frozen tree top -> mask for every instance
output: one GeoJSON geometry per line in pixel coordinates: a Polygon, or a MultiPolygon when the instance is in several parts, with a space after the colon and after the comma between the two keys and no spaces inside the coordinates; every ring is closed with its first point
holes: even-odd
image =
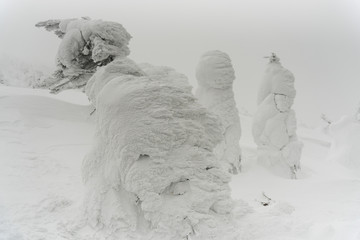
{"type": "Polygon", "coordinates": [[[130,53],[128,46],[131,36],[121,24],[113,22],[98,20],[91,20],[88,18],[80,19],[48,20],[36,24],[37,27],[44,27],[46,30],[55,32],[58,37],[62,39],[57,54],[56,60],[58,69],[55,74],[57,80],[70,79],[65,84],[61,83],[61,86],[55,86],[56,89],[77,88],[84,86],[86,82],[96,70],[97,66],[104,66],[118,57],[127,57],[130,53]]]}
{"type": "Polygon", "coordinates": [[[280,63],[280,58],[277,57],[275,53],[271,53],[271,55],[269,56],[264,57],[269,59],[269,63],[280,63]]]}
{"type": "Polygon", "coordinates": [[[196,71],[196,77],[200,86],[219,89],[224,89],[231,88],[234,80],[235,80],[235,73],[231,61],[230,57],[226,53],[216,50],[210,51],[202,55],[197,66],[196,71]]]}
{"type": "Polygon", "coordinates": [[[264,101],[267,96],[272,93],[272,94],[283,95],[292,99],[296,97],[296,92],[294,84],[295,78],[293,74],[287,69],[282,66],[280,62],[278,57],[274,53],[269,57],[265,57],[270,59],[266,70],[264,76],[263,81],[259,89],[257,103],[259,104],[264,101]]]}

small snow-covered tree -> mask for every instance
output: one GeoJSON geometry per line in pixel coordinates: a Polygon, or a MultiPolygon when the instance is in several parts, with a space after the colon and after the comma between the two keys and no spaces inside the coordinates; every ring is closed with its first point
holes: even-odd
{"type": "Polygon", "coordinates": [[[57,66],[57,70],[54,74],[55,80],[47,84],[53,92],[57,92],[63,89],[74,88],[80,88],[84,87],[89,79],[93,74],[98,66],[103,66],[111,62],[117,57],[124,57],[130,54],[128,46],[131,36],[121,24],[113,22],[98,20],[91,20],[88,18],[80,19],[48,20],[36,24],[37,27],[43,27],[49,31],[53,31],[62,40],[60,44],[56,58],[57,66]]]}
{"type": "Polygon", "coordinates": [[[292,73],[281,65],[280,60],[274,53],[268,58],[270,59],[263,81],[260,86],[258,94],[258,109],[253,119],[253,135],[255,142],[258,146],[258,156],[260,161],[268,165],[281,164],[285,164],[289,167],[291,177],[296,179],[296,173],[300,168],[300,161],[302,148],[303,144],[298,139],[296,133],[296,121],[295,112],[291,108],[293,104],[296,93],[294,86],[294,77],[292,73]]]}
{"type": "Polygon", "coordinates": [[[225,167],[225,169],[234,174],[239,173],[241,166],[241,153],[239,143],[241,134],[241,130],[239,114],[234,97],[233,88],[233,82],[235,79],[235,74],[230,57],[225,52],[217,51],[209,51],[202,55],[196,69],[196,76],[198,83],[198,87],[195,94],[201,104],[207,108],[211,112],[217,115],[220,119],[223,127],[222,131],[223,139],[214,150],[220,160],[225,167]]]}

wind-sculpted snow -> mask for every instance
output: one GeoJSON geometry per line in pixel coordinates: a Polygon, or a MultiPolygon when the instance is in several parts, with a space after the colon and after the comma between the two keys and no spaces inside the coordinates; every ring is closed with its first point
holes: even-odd
{"type": "Polygon", "coordinates": [[[55,83],[55,85],[51,87],[54,92],[69,88],[82,88],[95,71],[97,66],[106,65],[118,56],[124,57],[130,54],[128,46],[131,36],[121,24],[113,22],[98,20],[91,20],[87,18],[80,19],[50,20],[36,24],[37,27],[43,27],[49,31],[54,31],[62,40],[59,47],[56,59],[58,69],[55,75],[60,82],[55,83]],[[68,79],[61,82],[62,79],[68,79]]]}
{"type": "Polygon", "coordinates": [[[300,169],[300,160],[302,147],[302,143],[297,139],[296,130],[297,125],[296,120],[295,113],[291,108],[293,104],[296,93],[294,86],[294,76],[290,71],[282,67],[277,57],[273,54],[271,58],[262,83],[259,89],[258,96],[258,109],[254,117],[252,130],[255,143],[258,145],[258,154],[259,160],[267,165],[286,164],[290,169],[290,177],[296,178],[296,171],[300,169]]]}
{"type": "Polygon", "coordinates": [[[122,232],[143,239],[185,239],[190,236],[194,239],[221,239],[221,234],[233,227],[231,214],[232,208],[229,187],[230,176],[223,172],[212,150],[222,139],[221,131],[218,120],[197,103],[190,91],[174,86],[170,82],[161,84],[146,76],[141,77],[128,75],[116,77],[104,86],[97,99],[97,118],[96,143],[92,151],[86,157],[83,164],[83,177],[88,190],[86,199],[87,215],[94,227],[106,226],[113,234],[122,232]]]}
{"type": "Polygon", "coordinates": [[[240,167],[241,153],[239,143],[241,132],[240,120],[238,111],[235,100],[232,86],[235,79],[235,73],[229,57],[227,54],[220,51],[209,51],[202,56],[198,64],[196,71],[196,77],[198,81],[198,88],[196,91],[196,96],[202,105],[220,118],[223,129],[222,128],[223,141],[216,146],[215,153],[225,167],[225,169],[233,173],[236,173],[240,171],[240,167]]]}

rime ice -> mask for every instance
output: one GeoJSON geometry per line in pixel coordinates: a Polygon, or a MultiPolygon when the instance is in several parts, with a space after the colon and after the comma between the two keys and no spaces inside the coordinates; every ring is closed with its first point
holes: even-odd
{"type": "Polygon", "coordinates": [[[37,23],[36,27],[43,27],[49,31],[54,31],[57,36],[62,39],[58,51],[56,59],[57,67],[58,68],[55,74],[56,81],[48,84],[54,92],[70,88],[80,88],[84,87],[89,79],[96,70],[97,66],[102,66],[107,64],[117,57],[124,57],[130,54],[128,46],[131,36],[122,25],[118,23],[99,20],[91,20],[86,17],[81,19],[50,20],[37,23]]]}
{"type": "Polygon", "coordinates": [[[87,221],[92,227],[106,231],[114,238],[154,239],[219,239],[226,233],[229,238],[235,239],[237,233],[232,215],[233,203],[230,197],[229,181],[230,177],[222,168],[212,150],[223,140],[220,121],[197,102],[191,91],[185,76],[168,67],[159,67],[148,64],[139,65],[124,56],[117,56],[113,61],[97,70],[85,87],[86,93],[96,108],[96,130],[95,143],[91,152],[87,154],[83,162],[83,177],[86,189],[85,202],[85,213],[87,221]]]}
{"type": "Polygon", "coordinates": [[[296,130],[296,120],[295,113],[291,108],[293,104],[296,93],[294,86],[294,77],[292,73],[281,65],[279,60],[274,53],[270,59],[263,81],[259,89],[258,96],[258,109],[253,120],[253,135],[255,142],[258,146],[258,154],[259,160],[267,165],[286,164],[289,168],[291,177],[296,179],[296,172],[300,167],[300,160],[302,147],[302,143],[297,139],[296,130]]]}
{"type": "Polygon", "coordinates": [[[198,88],[196,91],[196,96],[202,105],[206,107],[209,111],[217,115],[221,119],[223,140],[216,148],[214,151],[222,163],[229,172],[236,173],[240,172],[240,167],[241,153],[239,143],[241,132],[240,121],[238,111],[236,105],[232,86],[235,79],[235,73],[229,57],[227,54],[220,51],[209,51],[202,56],[196,68],[196,77],[198,81],[198,88]]]}

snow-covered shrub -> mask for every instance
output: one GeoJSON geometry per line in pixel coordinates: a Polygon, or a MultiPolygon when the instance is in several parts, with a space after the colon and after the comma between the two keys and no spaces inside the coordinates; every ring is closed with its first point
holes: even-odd
{"type": "Polygon", "coordinates": [[[85,158],[83,164],[83,176],[87,191],[85,200],[87,217],[92,226],[107,229],[112,236],[131,236],[136,239],[226,239],[236,239],[231,213],[232,209],[229,187],[230,176],[222,170],[218,161],[212,151],[222,140],[222,132],[218,118],[199,105],[189,90],[176,85],[176,79],[168,79],[168,81],[159,81],[148,76],[118,75],[104,86],[97,97],[96,104],[96,139],[93,149],[85,158]]]}
{"type": "Polygon", "coordinates": [[[50,70],[44,67],[36,66],[27,63],[14,58],[2,55],[0,58],[0,83],[9,86],[24,87],[37,88],[41,88],[45,86],[45,82],[52,81],[53,78],[51,77],[50,70]]]}
{"type": "Polygon", "coordinates": [[[234,97],[233,88],[233,82],[235,79],[235,73],[230,58],[226,53],[219,51],[210,51],[202,55],[196,69],[196,76],[198,83],[198,87],[195,94],[199,101],[204,106],[211,112],[217,115],[220,119],[223,127],[222,131],[223,139],[221,143],[216,147],[215,152],[217,156],[224,165],[225,169],[234,174],[240,171],[241,152],[239,144],[241,134],[241,130],[239,114],[234,97]]]}
{"type": "Polygon", "coordinates": [[[128,46],[131,36],[121,24],[113,22],[98,20],[91,20],[86,17],[81,19],[50,20],[37,23],[36,27],[43,27],[49,31],[54,31],[57,36],[62,39],[58,51],[56,59],[57,65],[57,70],[54,75],[58,80],[55,84],[51,83],[49,85],[54,92],[69,88],[79,88],[84,87],[89,79],[96,70],[97,66],[102,66],[107,64],[112,61],[117,57],[126,57],[130,52],[128,46]]]}
{"type": "Polygon", "coordinates": [[[266,70],[264,78],[258,93],[258,109],[253,119],[253,128],[252,130],[255,143],[258,145],[258,156],[259,160],[267,165],[286,164],[290,169],[290,177],[296,178],[296,172],[300,167],[300,161],[302,148],[303,144],[297,139],[296,130],[297,125],[296,120],[295,113],[291,108],[293,104],[296,93],[294,86],[294,77],[292,73],[281,65],[278,59],[274,53],[270,58],[270,62],[266,70]]]}

